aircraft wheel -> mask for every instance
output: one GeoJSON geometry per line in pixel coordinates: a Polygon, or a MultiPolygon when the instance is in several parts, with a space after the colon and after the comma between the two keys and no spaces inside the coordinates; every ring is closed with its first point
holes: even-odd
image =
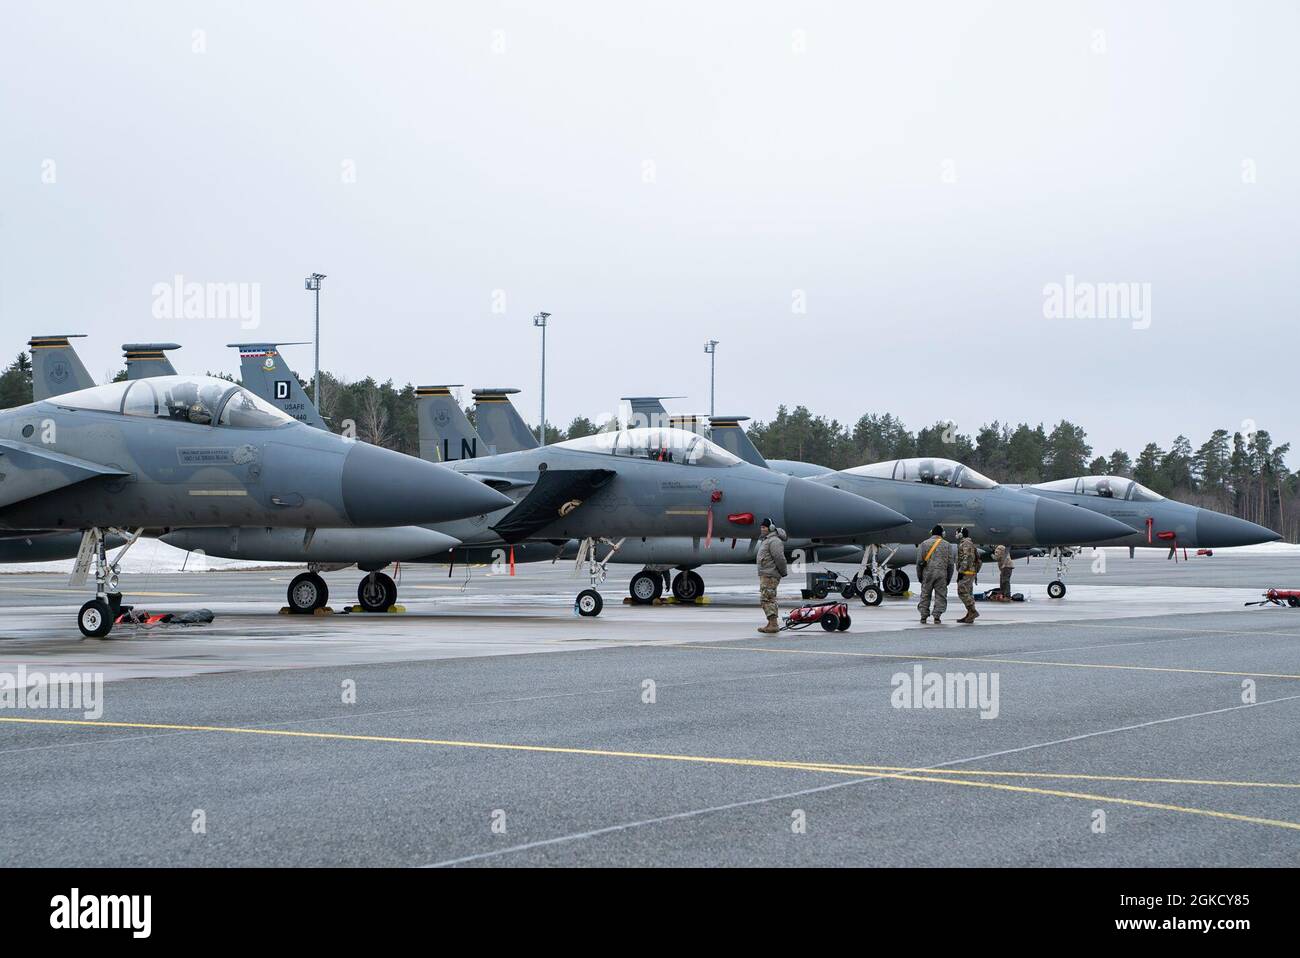
{"type": "Polygon", "coordinates": [[[884,592],[882,588],[874,584],[867,586],[860,591],[860,597],[864,606],[871,607],[875,607],[882,604],[884,596],[884,592]]]}
{"type": "Polygon", "coordinates": [[[634,605],[649,605],[662,595],[663,585],[661,576],[656,573],[642,571],[634,576],[630,582],[629,591],[634,605]]]}
{"type": "Polygon", "coordinates": [[[704,593],[704,584],[702,578],[692,572],[681,572],[674,579],[672,583],[672,591],[674,596],[679,602],[692,603],[704,593]]]}
{"type": "Polygon", "coordinates": [[[820,623],[824,631],[829,632],[835,632],[840,630],[840,617],[834,613],[827,613],[821,618],[820,623]]]}
{"type": "Polygon", "coordinates": [[[78,615],[78,626],[84,637],[91,638],[102,638],[108,635],[112,627],[114,619],[109,604],[102,600],[97,599],[86,602],[81,608],[78,615]]]}
{"type": "Polygon", "coordinates": [[[1064,597],[1067,591],[1065,583],[1059,580],[1055,580],[1047,585],[1048,597],[1054,599],[1059,599],[1064,597]]]}
{"type": "Polygon", "coordinates": [[[292,581],[287,591],[288,607],[293,614],[310,614],[328,603],[328,588],[324,580],[316,573],[302,573],[292,581]]]}
{"type": "Polygon", "coordinates": [[[599,592],[593,589],[588,589],[580,593],[575,600],[575,610],[580,617],[597,617],[603,609],[603,599],[599,592]]]}
{"type": "Polygon", "coordinates": [[[384,573],[377,572],[366,575],[361,581],[358,587],[358,602],[364,611],[370,613],[380,613],[385,612],[396,603],[397,587],[393,579],[384,573]]]}
{"type": "Polygon", "coordinates": [[[883,577],[882,584],[886,594],[894,596],[900,596],[904,594],[910,585],[910,580],[904,571],[896,569],[890,569],[883,577]]]}
{"type": "Polygon", "coordinates": [[[838,631],[843,632],[848,631],[852,623],[850,615],[846,615],[841,617],[839,623],[838,631]]]}

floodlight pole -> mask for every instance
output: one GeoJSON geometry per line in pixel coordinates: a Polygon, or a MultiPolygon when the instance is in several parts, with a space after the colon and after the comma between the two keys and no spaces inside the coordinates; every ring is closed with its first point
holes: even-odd
{"type": "Polygon", "coordinates": [[[542,331],[541,376],[541,388],[540,392],[541,400],[539,431],[539,442],[542,446],[546,446],[546,334],[549,318],[551,314],[543,311],[534,315],[533,320],[534,327],[540,327],[542,331]]]}
{"type": "Polygon", "coordinates": [[[319,363],[320,347],[319,304],[320,299],[321,281],[327,277],[323,274],[313,272],[305,281],[304,289],[314,292],[315,302],[314,357],[313,393],[312,400],[319,410],[320,404],[320,367],[319,363]]]}
{"type": "Polygon", "coordinates": [[[716,340],[710,340],[704,345],[704,352],[710,356],[711,374],[710,399],[710,417],[715,416],[715,395],[716,373],[716,348],[720,342],[716,340]]]}

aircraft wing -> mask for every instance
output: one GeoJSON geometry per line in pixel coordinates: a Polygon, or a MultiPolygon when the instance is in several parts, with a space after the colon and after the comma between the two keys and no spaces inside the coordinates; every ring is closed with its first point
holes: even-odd
{"type": "Polygon", "coordinates": [[[130,473],[49,450],[8,440],[0,440],[0,508],[91,479],[103,477],[127,477],[130,473]]]}
{"type": "Polygon", "coordinates": [[[597,469],[578,470],[551,470],[541,473],[531,492],[499,522],[491,527],[507,544],[515,544],[572,512],[618,473],[611,470],[597,469]]]}

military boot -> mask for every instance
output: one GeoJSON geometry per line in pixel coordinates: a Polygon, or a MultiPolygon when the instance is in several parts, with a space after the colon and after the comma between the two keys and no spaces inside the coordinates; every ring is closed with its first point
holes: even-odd
{"type": "Polygon", "coordinates": [[[779,633],[780,629],[778,624],[778,620],[776,616],[769,616],[766,626],[756,630],[760,633],[769,635],[779,633]]]}

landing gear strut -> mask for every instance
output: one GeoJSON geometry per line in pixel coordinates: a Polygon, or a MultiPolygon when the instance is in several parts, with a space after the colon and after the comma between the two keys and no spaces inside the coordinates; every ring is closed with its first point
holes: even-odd
{"type": "Polygon", "coordinates": [[[104,638],[109,634],[117,617],[123,612],[122,597],[119,591],[120,561],[133,544],[141,538],[142,528],[130,534],[122,530],[93,528],[84,531],[82,541],[69,583],[74,588],[85,584],[92,561],[95,566],[96,597],[82,606],[78,614],[78,626],[83,636],[90,638],[104,638]],[[111,534],[125,536],[126,542],[110,561],[107,555],[106,537],[111,534]]]}
{"type": "Polygon", "coordinates": [[[1071,560],[1076,553],[1072,550],[1067,548],[1053,547],[1049,554],[1050,558],[1054,559],[1056,564],[1055,579],[1048,584],[1047,590],[1050,599],[1061,599],[1066,595],[1067,589],[1063,580],[1071,560]]]}
{"type": "Polygon", "coordinates": [[[910,583],[905,573],[887,568],[898,549],[891,550],[882,560],[880,556],[881,548],[874,544],[866,547],[861,567],[853,580],[856,593],[866,607],[880,606],[886,594],[899,595],[904,593],[910,583]],[[901,580],[902,587],[897,593],[890,590],[891,578],[896,587],[901,580]]]}
{"type": "Polygon", "coordinates": [[[575,599],[574,612],[581,617],[598,617],[603,609],[603,599],[596,587],[605,582],[608,576],[608,566],[625,540],[620,538],[617,542],[604,538],[586,538],[579,546],[576,567],[580,572],[585,564],[590,580],[591,588],[582,591],[575,599]],[[609,551],[603,559],[598,559],[596,554],[597,544],[609,545],[609,551]]]}

